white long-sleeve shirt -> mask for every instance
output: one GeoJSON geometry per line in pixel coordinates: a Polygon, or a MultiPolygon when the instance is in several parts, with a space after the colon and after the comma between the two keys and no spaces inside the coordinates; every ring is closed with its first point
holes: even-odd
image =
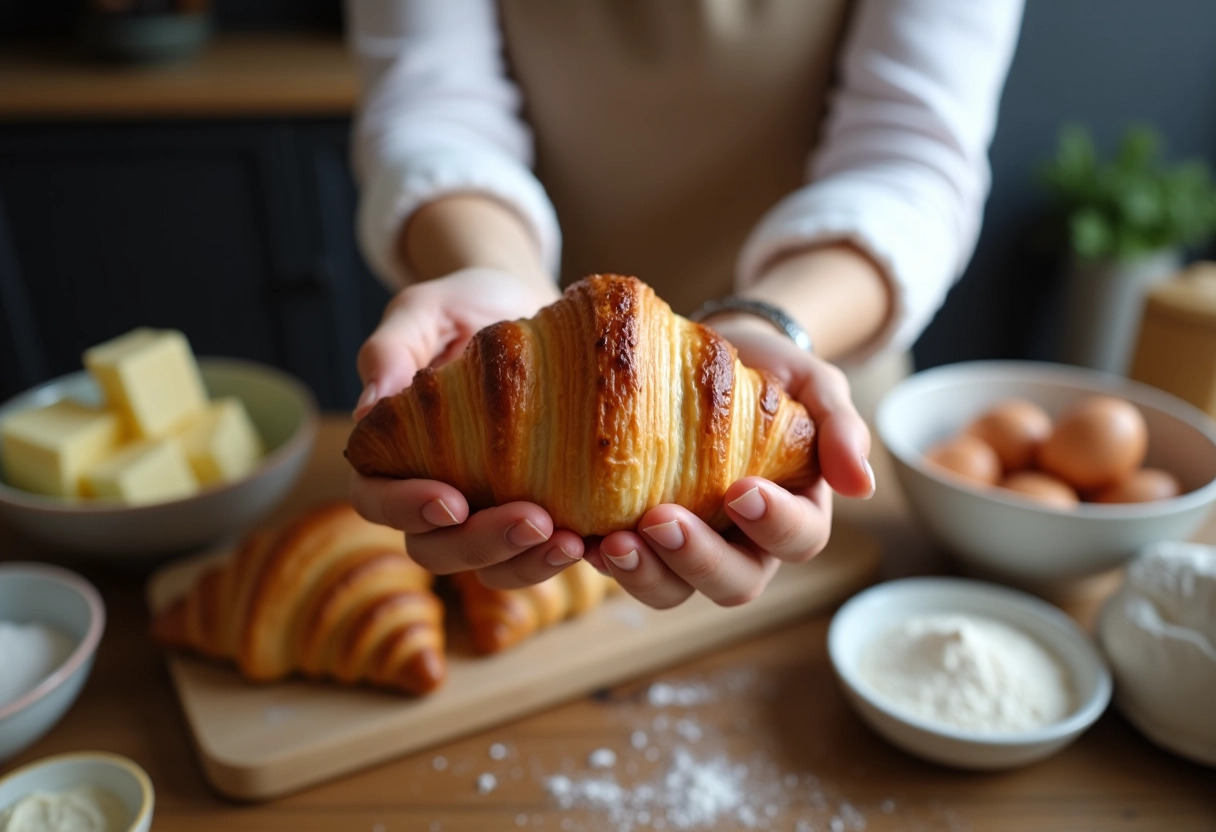
{"type": "MultiPolygon", "coordinates": [[[[839,72],[821,139],[806,163],[806,184],[773,206],[747,237],[737,260],[736,286],[747,286],[778,253],[827,241],[848,240],[860,246],[882,267],[894,290],[894,315],[877,347],[907,348],[929,322],[973,253],[990,181],[987,150],[993,134],[1000,93],[1015,46],[1023,0],[858,0],[839,59],[839,72]]],[[[358,223],[361,249],[375,272],[393,288],[409,280],[394,254],[394,243],[408,215],[427,202],[455,192],[482,192],[515,209],[533,232],[548,268],[557,272],[562,238],[554,206],[532,170],[533,144],[519,88],[508,74],[496,5],[493,0],[348,0],[350,40],[360,66],[365,95],[355,129],[354,162],[362,193],[358,223]]]]}

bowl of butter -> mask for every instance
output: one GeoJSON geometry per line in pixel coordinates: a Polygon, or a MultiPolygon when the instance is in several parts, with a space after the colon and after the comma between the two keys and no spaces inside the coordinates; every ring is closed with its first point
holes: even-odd
{"type": "Polygon", "coordinates": [[[294,483],[308,457],[316,430],[316,404],[308,389],[284,372],[252,362],[228,358],[195,358],[186,337],[178,331],[139,328],[85,351],[82,370],[47,382],[0,405],[0,519],[43,546],[84,555],[138,555],[171,554],[200,548],[242,534],[280,501],[294,483]]]}
{"type": "Polygon", "coordinates": [[[58,754],[21,767],[0,779],[0,832],[29,832],[46,829],[69,829],[84,832],[146,832],[150,829],[154,803],[154,791],[147,773],[134,762],[122,756],[99,752],[58,754]]]}

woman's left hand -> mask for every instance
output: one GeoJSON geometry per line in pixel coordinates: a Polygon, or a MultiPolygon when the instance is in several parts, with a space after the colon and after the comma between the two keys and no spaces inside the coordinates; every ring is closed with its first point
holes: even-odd
{"type": "Polygon", "coordinates": [[[594,565],[608,571],[625,590],[653,608],[675,607],[698,591],[724,607],[744,603],[758,597],[782,562],[805,562],[820,552],[829,540],[832,512],[832,491],[851,497],[870,497],[875,489],[873,474],[867,459],[871,445],[869,430],[851,401],[848,383],[841,369],[805,352],[763,320],[739,313],[712,318],[707,324],[734,344],[744,365],[772,372],[794,398],[803,403],[816,426],[821,478],[808,488],[790,491],[760,477],[748,477],[731,484],[724,497],[725,511],[737,527],[721,535],[685,508],[671,504],[659,505],[643,515],[636,532],[616,532],[589,546],[586,557],[594,565]]]}

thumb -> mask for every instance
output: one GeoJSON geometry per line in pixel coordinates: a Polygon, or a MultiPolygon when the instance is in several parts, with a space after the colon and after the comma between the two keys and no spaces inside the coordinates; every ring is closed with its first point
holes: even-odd
{"type": "Polygon", "coordinates": [[[365,386],[354,411],[354,419],[361,419],[379,399],[395,394],[409,385],[418,370],[431,364],[444,342],[440,336],[441,316],[438,310],[423,310],[419,302],[408,296],[408,290],[390,303],[380,324],[359,350],[356,367],[365,386]]]}

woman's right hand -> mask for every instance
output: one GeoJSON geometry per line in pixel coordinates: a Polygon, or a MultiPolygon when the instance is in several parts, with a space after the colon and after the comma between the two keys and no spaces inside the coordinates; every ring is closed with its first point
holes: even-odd
{"type": "Polygon", "coordinates": [[[523,276],[492,268],[466,268],[443,277],[410,285],[391,299],[379,325],[358,353],[357,368],[365,387],[354,411],[355,419],[361,419],[380,398],[397,393],[411,383],[416,372],[429,366],[439,366],[458,356],[476,331],[496,322],[533,316],[542,307],[558,299],[561,294],[552,279],[543,274],[523,276]]]}
{"type": "MultiPolygon", "coordinates": [[[[516,502],[471,513],[463,495],[450,485],[434,480],[373,478],[355,474],[351,497],[358,511],[369,520],[405,531],[407,547],[413,559],[436,575],[477,569],[484,584],[500,588],[526,586],[548,579],[583,556],[583,539],[569,530],[555,530],[547,511],[532,503],[516,502]]],[[[443,364],[460,354],[475,332],[494,322],[529,317],[560,296],[556,285],[544,275],[525,277],[490,268],[470,268],[405,288],[390,301],[380,324],[359,351],[358,369],[365,388],[353,415],[361,419],[381,397],[392,395],[408,386],[419,369],[443,364]]]]}

